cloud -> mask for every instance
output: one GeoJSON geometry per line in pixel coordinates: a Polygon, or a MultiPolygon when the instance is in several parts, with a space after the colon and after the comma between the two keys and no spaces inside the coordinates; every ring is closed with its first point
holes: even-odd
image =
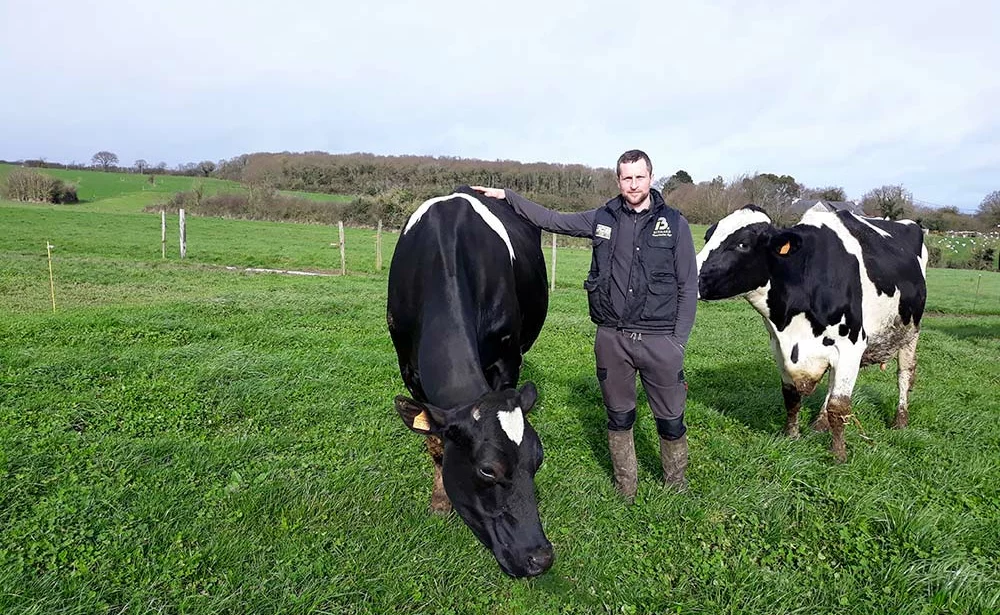
{"type": "Polygon", "coordinates": [[[985,194],[997,188],[1000,117],[992,110],[1000,85],[994,66],[1000,45],[993,32],[1000,10],[994,3],[829,2],[821,6],[756,1],[687,3],[510,2],[485,4],[452,1],[358,3],[291,0],[284,2],[176,2],[153,6],[113,0],[86,3],[6,3],[0,7],[0,65],[7,93],[0,101],[0,114],[9,120],[0,144],[0,158],[44,156],[52,160],[87,160],[95,149],[113,149],[124,161],[140,157],[178,163],[269,150],[426,154],[611,166],[621,151],[635,146],[647,150],[661,174],[684,168],[698,180],[758,171],[790,174],[808,185],[842,185],[852,197],[885,183],[903,183],[921,200],[973,209],[985,194]]]}

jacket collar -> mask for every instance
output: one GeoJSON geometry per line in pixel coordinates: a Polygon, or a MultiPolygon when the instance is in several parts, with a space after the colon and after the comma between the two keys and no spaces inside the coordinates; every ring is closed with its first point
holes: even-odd
{"type": "MultiPolygon", "coordinates": [[[[628,213],[631,211],[622,196],[620,194],[606,202],[606,207],[616,216],[620,213],[628,213]]],[[[649,209],[640,213],[659,213],[666,205],[664,200],[661,194],[657,189],[650,188],[650,196],[651,204],[649,209]]]]}

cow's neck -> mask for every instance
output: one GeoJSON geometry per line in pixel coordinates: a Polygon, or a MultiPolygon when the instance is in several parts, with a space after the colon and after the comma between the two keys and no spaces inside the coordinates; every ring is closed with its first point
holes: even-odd
{"type": "Polygon", "coordinates": [[[423,389],[431,403],[445,407],[453,407],[474,401],[491,390],[482,371],[474,332],[467,331],[462,322],[435,322],[433,319],[423,324],[419,346],[420,379],[423,389]]]}

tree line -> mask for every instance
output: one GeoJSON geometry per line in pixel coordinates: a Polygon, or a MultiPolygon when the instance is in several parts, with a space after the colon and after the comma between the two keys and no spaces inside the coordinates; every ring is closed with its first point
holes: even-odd
{"type": "MultiPolygon", "coordinates": [[[[151,166],[145,159],[137,159],[130,167],[123,167],[115,153],[103,149],[93,155],[89,165],[51,163],[41,159],[18,162],[25,167],[84,168],[154,174],[167,174],[223,178],[246,184],[251,194],[271,195],[277,190],[313,192],[355,196],[357,212],[367,208],[389,215],[397,223],[425,199],[447,193],[462,184],[495,186],[512,189],[548,207],[563,211],[580,211],[597,207],[619,191],[614,170],[577,164],[527,163],[509,160],[492,161],[442,156],[384,156],[367,153],[331,154],[324,152],[243,154],[229,159],[182,163],[172,169],[162,162],[151,166]]],[[[719,176],[699,182],[683,169],[668,176],[662,174],[655,186],[662,190],[669,203],[682,211],[691,223],[712,223],[749,202],[762,207],[779,224],[793,224],[802,214],[802,201],[816,199],[838,202],[863,210],[864,214],[895,219],[906,217],[919,221],[925,228],[938,231],[957,230],[997,231],[1000,224],[1000,190],[985,196],[976,214],[964,214],[955,207],[931,207],[915,202],[911,193],[902,185],[879,185],[850,203],[842,186],[809,187],[787,174],[751,173],[726,180],[719,176]]]]}

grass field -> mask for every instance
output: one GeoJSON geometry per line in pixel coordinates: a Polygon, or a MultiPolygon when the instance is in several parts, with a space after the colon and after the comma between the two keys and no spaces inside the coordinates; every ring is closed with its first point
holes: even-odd
{"type": "MultiPolygon", "coordinates": [[[[56,169],[34,169],[39,172],[76,185],[80,204],[72,206],[75,210],[125,213],[139,211],[145,206],[166,202],[174,193],[201,188],[205,196],[221,193],[244,193],[247,189],[238,182],[211,178],[165,175],[154,175],[154,182],[150,183],[148,174],[56,169]]],[[[287,191],[282,190],[282,194],[320,201],[345,202],[354,198],[349,196],[287,191]]],[[[0,164],[0,182],[17,166],[7,164],[0,164]]]]}
{"type": "MultiPolygon", "coordinates": [[[[159,216],[139,213],[143,204],[107,198],[78,207],[0,204],[0,473],[0,612],[7,613],[735,613],[996,613],[1000,608],[1000,378],[1000,274],[932,269],[909,429],[888,430],[896,400],[894,371],[864,370],[853,395],[856,412],[872,445],[848,428],[849,462],[836,466],[827,451],[830,436],[805,430],[826,388],[806,400],[801,440],[784,439],[779,381],[760,319],[743,300],[701,304],[687,357],[691,492],[680,496],[660,489],[655,427],[643,402],[636,428],[641,483],[636,506],[624,507],[612,489],[603,415],[590,351],[594,333],[581,287],[590,251],[560,249],[557,286],[542,336],[527,358],[523,378],[537,383],[541,398],[531,417],[546,450],[537,481],[542,522],[557,551],[553,570],[531,582],[507,579],[459,519],[428,516],[431,468],[420,438],[406,430],[392,408],[392,396],[404,392],[385,325],[386,270],[374,270],[374,232],[348,228],[348,277],[301,277],[230,272],[221,266],[337,270],[336,228],[188,218],[188,260],[177,258],[176,218],[171,218],[167,259],[161,259],[159,216]],[[56,310],[50,304],[45,242],[53,243],[56,310]]],[[[386,265],[394,237],[387,233],[386,265]]]]}

